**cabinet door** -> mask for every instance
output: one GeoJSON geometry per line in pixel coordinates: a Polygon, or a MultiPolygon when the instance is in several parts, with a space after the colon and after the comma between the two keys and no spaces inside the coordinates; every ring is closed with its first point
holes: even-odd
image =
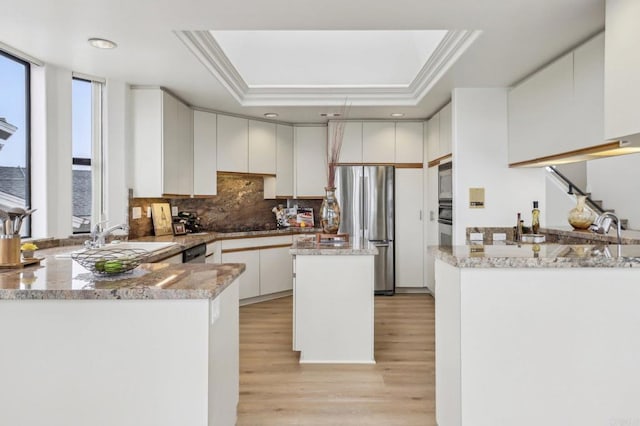
{"type": "Polygon", "coordinates": [[[276,196],[281,197],[293,198],[293,154],[294,150],[293,145],[293,127],[278,124],[276,128],[276,196]]]}
{"type": "Polygon", "coordinates": [[[178,156],[171,163],[171,167],[177,168],[178,190],[180,195],[189,195],[193,194],[193,167],[194,161],[193,138],[193,112],[191,108],[179,101],[177,110],[178,116],[178,133],[177,137],[178,151],[178,156]]]}
{"type": "Polygon", "coordinates": [[[363,122],[363,163],[395,163],[395,122],[363,122]]]}
{"type": "MultiPolygon", "coordinates": [[[[341,163],[362,163],[362,122],[344,122],[342,143],[339,161],[341,163]]],[[[329,133],[329,140],[332,141],[335,137],[339,123],[334,121],[329,123],[328,129],[329,133]]],[[[332,144],[329,144],[328,149],[331,149],[332,144]]]]}
{"type": "Polygon", "coordinates": [[[249,155],[248,159],[249,163],[249,173],[272,174],[276,174],[276,125],[272,123],[262,122],[261,121],[249,120],[249,155]]]}
{"type": "Polygon", "coordinates": [[[132,166],[133,192],[135,197],[162,197],[163,189],[163,152],[162,139],[163,121],[162,117],[163,103],[163,92],[158,89],[131,89],[132,111],[132,135],[133,139],[132,148],[132,166]]]}
{"type": "Polygon", "coordinates": [[[423,272],[423,205],[422,197],[423,191],[423,169],[404,169],[396,169],[395,176],[395,201],[396,217],[395,240],[395,278],[397,287],[424,287],[423,272]]]}
{"type": "Polygon", "coordinates": [[[217,167],[218,171],[248,173],[248,120],[240,118],[223,115],[219,114],[217,121],[217,167]]]}
{"type": "Polygon", "coordinates": [[[427,176],[425,182],[425,206],[426,215],[424,216],[425,228],[424,238],[425,242],[423,245],[425,249],[425,265],[424,269],[425,285],[431,292],[435,294],[435,278],[434,269],[435,259],[433,255],[428,252],[427,246],[438,245],[439,239],[439,233],[437,220],[438,212],[438,167],[433,167],[425,170],[427,176]]]}
{"type": "Polygon", "coordinates": [[[423,153],[423,144],[424,122],[396,122],[395,139],[395,163],[422,163],[423,153]]]}
{"type": "Polygon", "coordinates": [[[295,181],[296,197],[313,197],[322,198],[325,193],[324,188],[327,182],[327,127],[296,127],[294,135],[295,181]]]}
{"type": "Polygon", "coordinates": [[[640,52],[637,47],[640,39],[640,3],[636,0],[606,0],[606,7],[605,74],[605,137],[609,140],[613,140],[629,135],[640,133],[640,121],[638,113],[637,99],[640,99],[640,52]]]}
{"type": "Polygon", "coordinates": [[[439,157],[440,123],[440,113],[436,113],[428,122],[427,129],[427,157],[429,161],[431,161],[439,157]]]}
{"type": "Polygon", "coordinates": [[[444,107],[440,110],[439,127],[439,133],[440,131],[439,141],[438,158],[452,153],[452,106],[450,102],[444,107]]]}
{"type": "Polygon", "coordinates": [[[509,152],[508,158],[509,163],[531,160],[568,151],[567,147],[572,146],[573,130],[573,53],[569,53],[551,64],[511,90],[508,96],[509,152]]]}
{"type": "Polygon", "coordinates": [[[290,246],[288,246],[260,250],[260,295],[266,295],[288,290],[292,290],[293,286],[292,263],[292,256],[289,252],[290,246]]]}
{"type": "Polygon", "coordinates": [[[240,286],[239,295],[240,299],[255,297],[260,294],[260,259],[259,250],[245,250],[247,251],[223,252],[221,257],[222,263],[243,263],[246,265],[246,269],[240,278],[240,286]]]}
{"type": "Polygon", "coordinates": [[[604,32],[576,49],[574,53],[574,101],[573,106],[575,114],[575,122],[574,126],[575,136],[572,140],[576,145],[567,147],[566,151],[604,144],[604,66],[604,32]]]}
{"type": "Polygon", "coordinates": [[[180,130],[178,112],[178,100],[173,97],[166,92],[162,92],[162,140],[163,160],[162,164],[163,186],[163,194],[179,194],[179,163],[175,160],[181,158],[179,136],[180,130]]]}
{"type": "Polygon", "coordinates": [[[194,123],[193,127],[194,137],[194,171],[193,175],[194,195],[208,196],[217,194],[216,146],[217,120],[216,114],[200,111],[194,111],[194,123]]]}

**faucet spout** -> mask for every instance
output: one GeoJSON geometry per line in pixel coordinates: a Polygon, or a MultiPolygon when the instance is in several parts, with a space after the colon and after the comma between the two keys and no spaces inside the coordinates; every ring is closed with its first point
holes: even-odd
{"type": "Polygon", "coordinates": [[[606,234],[609,232],[612,222],[616,222],[617,240],[618,245],[622,244],[621,235],[621,224],[620,220],[614,213],[610,212],[605,212],[597,217],[592,225],[590,225],[589,229],[594,232],[601,234],[606,234]]]}
{"type": "Polygon", "coordinates": [[[106,224],[108,222],[100,222],[95,225],[91,233],[91,240],[84,244],[94,248],[98,248],[104,246],[106,241],[107,237],[117,230],[121,230],[128,233],[129,229],[128,224],[120,224],[110,227],[106,229],[102,229],[102,225],[106,224]]]}

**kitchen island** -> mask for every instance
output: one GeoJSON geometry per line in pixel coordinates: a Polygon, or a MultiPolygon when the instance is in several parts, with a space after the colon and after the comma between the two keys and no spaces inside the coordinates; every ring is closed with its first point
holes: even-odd
{"type": "Polygon", "coordinates": [[[289,252],[294,256],[293,345],[293,350],[300,351],[300,363],[357,363],[370,364],[375,363],[374,356],[374,258],[378,251],[374,245],[365,241],[331,244],[318,244],[313,241],[296,241],[289,252]]]}
{"type": "Polygon", "coordinates": [[[640,407],[637,403],[637,388],[640,378],[637,356],[640,352],[640,246],[524,244],[506,245],[435,247],[431,249],[436,258],[436,415],[439,426],[550,425],[608,425],[636,423],[640,420],[640,407]]]}
{"type": "Polygon", "coordinates": [[[68,247],[47,250],[42,266],[0,272],[0,363],[2,367],[0,424],[23,425],[178,425],[231,425],[235,423],[238,394],[238,280],[245,267],[241,264],[143,264],[132,272],[99,279],[70,259],[59,259],[54,256],[68,247]]]}

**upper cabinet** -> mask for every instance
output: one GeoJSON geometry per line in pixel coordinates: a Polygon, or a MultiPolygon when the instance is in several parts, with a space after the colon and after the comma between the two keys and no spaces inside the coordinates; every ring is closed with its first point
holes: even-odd
{"type": "Polygon", "coordinates": [[[132,109],[133,163],[133,191],[135,197],[161,197],[165,195],[191,195],[193,190],[193,117],[191,109],[167,92],[158,88],[131,88],[132,109]]]}
{"type": "Polygon", "coordinates": [[[435,160],[451,154],[452,152],[452,113],[451,102],[450,102],[428,120],[426,132],[427,138],[427,157],[429,161],[435,160]]]}
{"type": "Polygon", "coordinates": [[[363,122],[363,163],[384,163],[395,162],[395,122],[363,122]]]}
{"type": "Polygon", "coordinates": [[[563,56],[510,90],[508,97],[509,147],[508,161],[510,164],[526,162],[585,148],[603,143],[603,117],[602,113],[604,70],[603,62],[604,48],[604,34],[600,34],[570,53],[563,56]]]}
{"type": "Polygon", "coordinates": [[[423,151],[423,144],[424,122],[397,122],[395,129],[395,163],[422,163],[423,151]]]}
{"type": "Polygon", "coordinates": [[[217,146],[216,142],[217,128],[217,115],[213,113],[201,111],[194,111],[193,124],[193,131],[194,149],[193,156],[194,166],[193,179],[194,185],[193,192],[195,196],[212,196],[217,194],[217,173],[216,166],[217,146]]]}
{"type": "Polygon", "coordinates": [[[636,100],[640,98],[640,52],[637,44],[640,39],[640,3],[636,0],[606,0],[606,27],[604,102],[605,117],[604,136],[606,140],[614,140],[626,136],[640,133],[640,122],[636,100]]]}
{"type": "MultiPolygon", "coordinates": [[[[363,153],[363,123],[360,121],[350,121],[348,122],[344,122],[342,143],[339,161],[341,163],[362,163],[363,153]]],[[[329,137],[330,143],[327,149],[331,149],[332,143],[338,129],[340,122],[334,121],[330,121],[328,127],[329,137]]]]}
{"type": "Polygon", "coordinates": [[[249,120],[249,129],[248,170],[250,173],[263,174],[276,174],[276,124],[261,121],[249,120]]]}
{"type": "Polygon", "coordinates": [[[322,198],[325,194],[324,188],[327,182],[327,127],[314,127],[294,127],[294,135],[295,197],[307,197],[322,198]]]}
{"type": "Polygon", "coordinates": [[[293,184],[294,180],[293,175],[294,132],[292,126],[278,124],[276,127],[276,181],[275,196],[283,198],[292,198],[294,193],[293,188],[293,184]]]}
{"type": "Polygon", "coordinates": [[[217,171],[230,172],[249,173],[249,121],[246,119],[219,114],[217,124],[217,171]]]}

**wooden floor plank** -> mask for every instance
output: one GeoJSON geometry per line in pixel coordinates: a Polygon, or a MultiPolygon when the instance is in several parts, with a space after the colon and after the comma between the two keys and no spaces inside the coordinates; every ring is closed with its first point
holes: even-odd
{"type": "Polygon", "coordinates": [[[435,426],[435,368],[434,301],[430,295],[411,294],[375,298],[375,365],[302,365],[298,363],[299,353],[292,351],[292,298],[288,297],[240,307],[240,401],[238,409],[238,425],[254,426],[283,425],[398,425],[435,426]]]}

